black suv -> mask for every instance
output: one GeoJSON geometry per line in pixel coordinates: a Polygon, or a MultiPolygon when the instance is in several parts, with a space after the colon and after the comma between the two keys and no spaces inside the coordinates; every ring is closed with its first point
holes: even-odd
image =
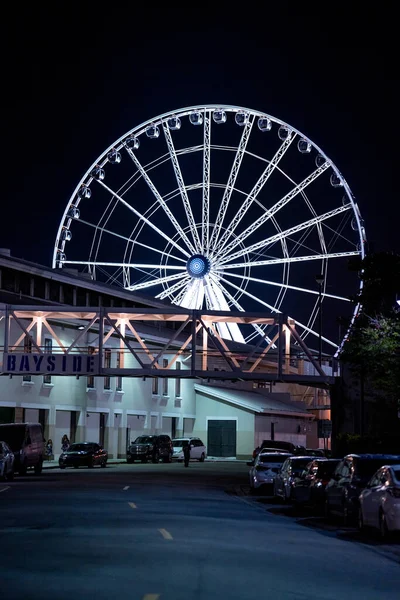
{"type": "Polygon", "coordinates": [[[388,464],[398,464],[400,461],[400,456],[396,455],[374,454],[351,454],[344,457],[337,466],[325,490],[325,511],[327,518],[332,513],[342,515],[345,526],[351,520],[355,519],[358,513],[359,507],[359,495],[376,471],[382,466],[388,464]]]}
{"type": "Polygon", "coordinates": [[[128,464],[138,460],[145,464],[149,459],[154,463],[158,463],[161,458],[165,462],[172,462],[173,449],[172,440],[168,435],[163,434],[161,435],[144,435],[140,436],[128,446],[126,456],[128,464]]]}

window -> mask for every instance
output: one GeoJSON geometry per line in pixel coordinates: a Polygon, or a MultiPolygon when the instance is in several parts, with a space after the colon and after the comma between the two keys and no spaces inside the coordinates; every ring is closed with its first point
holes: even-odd
{"type": "MultiPolygon", "coordinates": [[[[122,352],[117,352],[117,369],[121,369],[122,368],[123,360],[122,361],[123,357],[122,352]]],[[[122,376],[118,375],[116,379],[116,391],[122,391],[122,376]]]]}
{"type": "MultiPolygon", "coordinates": [[[[87,388],[90,389],[94,389],[95,386],[94,381],[94,375],[93,377],[92,375],[87,377],[87,388]]],[[[92,355],[95,354],[95,348],[92,346],[88,346],[88,355],[92,355]]]]}
{"type": "MultiPolygon", "coordinates": [[[[163,379],[163,394],[164,396],[168,395],[168,379],[169,378],[165,377],[163,379]]],[[[168,359],[163,359],[163,369],[167,369],[168,365],[168,359]]]]}
{"type": "MultiPolygon", "coordinates": [[[[52,352],[52,338],[45,338],[44,342],[44,350],[45,354],[51,354],[52,352]]],[[[47,374],[43,376],[43,383],[46,384],[51,384],[52,380],[52,379],[51,375],[47,374]]]]}
{"type": "MultiPolygon", "coordinates": [[[[32,337],[28,334],[26,334],[24,340],[24,353],[32,353],[32,337]]],[[[32,379],[31,375],[23,375],[23,379],[22,377],[23,382],[30,382],[33,380],[32,379]]]]}
{"type": "MultiPolygon", "coordinates": [[[[181,379],[179,378],[177,378],[175,384],[175,393],[176,397],[180,397],[181,395],[181,379]]],[[[182,362],[178,361],[176,363],[176,370],[180,371],[181,369],[181,363],[182,362]]]]}
{"type": "MultiPolygon", "coordinates": [[[[111,349],[105,349],[104,352],[104,368],[109,369],[107,368],[111,368],[111,349]]],[[[110,376],[105,376],[104,379],[104,389],[106,390],[110,390],[111,388],[111,380],[110,376]]]]}

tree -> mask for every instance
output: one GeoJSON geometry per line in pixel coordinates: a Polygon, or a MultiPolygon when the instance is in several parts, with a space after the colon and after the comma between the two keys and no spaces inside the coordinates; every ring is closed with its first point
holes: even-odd
{"type": "Polygon", "coordinates": [[[363,261],[356,262],[350,267],[357,270],[363,281],[363,290],[354,300],[361,303],[361,310],[355,321],[347,341],[344,345],[340,358],[358,379],[360,392],[360,434],[364,435],[364,424],[365,396],[375,399],[374,405],[369,405],[369,433],[380,437],[398,431],[400,422],[398,418],[400,395],[400,311],[395,301],[400,297],[400,256],[393,253],[381,253],[368,255],[363,261]]]}

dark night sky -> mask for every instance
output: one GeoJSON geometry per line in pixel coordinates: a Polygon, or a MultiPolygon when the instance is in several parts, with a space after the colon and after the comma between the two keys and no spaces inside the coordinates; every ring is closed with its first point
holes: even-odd
{"type": "Polygon", "coordinates": [[[291,43],[270,48],[269,27],[286,39],[284,22],[268,23],[265,27],[240,25],[232,16],[222,24],[202,29],[200,20],[191,19],[192,27],[170,18],[154,26],[141,15],[136,16],[141,22],[120,30],[126,20],[121,8],[114,15],[73,14],[73,8],[63,15],[49,14],[45,7],[30,9],[10,22],[7,58],[3,65],[3,90],[7,89],[5,121],[6,152],[3,161],[3,214],[0,224],[0,246],[11,248],[13,255],[50,265],[55,236],[65,206],[77,182],[96,157],[119,136],[141,122],[166,111],[194,104],[218,102],[241,105],[267,112],[290,123],[320,145],[342,171],[358,201],[372,249],[400,251],[398,227],[400,213],[397,188],[399,158],[398,71],[389,48],[343,48],[341,35],[327,36],[326,42],[335,40],[338,47],[321,47],[326,33],[319,27],[317,37],[294,35],[291,43]]]}

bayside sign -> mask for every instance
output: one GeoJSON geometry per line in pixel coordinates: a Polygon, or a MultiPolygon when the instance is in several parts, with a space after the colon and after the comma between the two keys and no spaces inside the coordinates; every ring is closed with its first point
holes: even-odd
{"type": "Polygon", "coordinates": [[[25,353],[11,354],[3,353],[3,365],[2,372],[6,374],[27,374],[38,375],[42,374],[63,375],[92,375],[99,372],[99,355],[57,354],[31,354],[25,353]]]}

